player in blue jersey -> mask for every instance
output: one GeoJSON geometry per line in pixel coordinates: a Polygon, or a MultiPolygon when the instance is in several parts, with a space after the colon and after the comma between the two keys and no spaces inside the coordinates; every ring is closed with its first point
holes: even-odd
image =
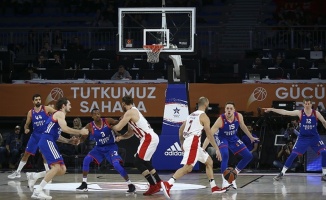
{"type": "Polygon", "coordinates": [[[49,181],[53,179],[53,177],[60,175],[64,175],[66,171],[66,167],[64,163],[62,155],[60,153],[56,144],[56,141],[66,143],[71,143],[75,140],[65,138],[61,136],[61,132],[63,132],[74,135],[88,135],[88,130],[84,128],[80,130],[75,129],[68,127],[65,118],[67,113],[69,113],[71,108],[71,103],[67,98],[63,97],[56,102],[56,107],[57,111],[46,121],[44,131],[38,144],[39,147],[51,168],[46,174],[39,187],[35,188],[33,193],[32,198],[41,199],[52,199],[52,197],[44,193],[43,189],[49,181]]]}
{"type": "MultiPolygon", "coordinates": [[[[252,159],[252,155],[245,145],[239,138],[237,134],[239,126],[243,131],[249,138],[252,143],[260,139],[253,137],[244,122],[242,114],[235,111],[235,104],[232,102],[227,102],[225,105],[225,113],[220,116],[215,122],[213,126],[211,127],[211,131],[214,135],[216,142],[219,147],[222,158],[221,165],[221,170],[223,183],[222,184],[222,188],[228,188],[232,186],[235,189],[237,189],[236,181],[234,180],[231,184],[223,178],[223,173],[228,166],[229,156],[229,148],[234,155],[240,155],[242,158],[238,163],[235,168],[236,172],[238,173],[247,166],[252,159]]],[[[207,137],[203,145],[203,149],[207,149],[208,141],[207,137]]]]}
{"type": "Polygon", "coordinates": [[[322,175],[321,180],[326,182],[326,148],[323,141],[320,138],[317,128],[318,119],[326,129],[326,122],[323,116],[317,111],[312,108],[312,103],[310,98],[305,98],[303,101],[305,107],[301,110],[287,111],[289,110],[270,108],[262,108],[267,112],[271,111],[282,115],[295,116],[299,117],[300,121],[300,133],[290,155],[287,159],[281,172],[273,179],[277,181],[283,178],[287,170],[292,164],[295,159],[298,155],[303,155],[307,150],[309,146],[319,155],[321,155],[322,169],[322,175]]]}
{"type": "MultiPolygon", "coordinates": [[[[96,108],[91,111],[93,121],[86,125],[85,127],[89,132],[89,139],[96,142],[94,147],[83,160],[83,180],[81,185],[76,190],[88,191],[87,182],[87,177],[89,170],[89,164],[93,161],[99,164],[105,159],[114,167],[125,180],[128,185],[128,193],[135,192],[136,189],[134,184],[129,180],[129,177],[126,171],[121,164],[123,162],[122,159],[118,153],[118,147],[115,141],[115,132],[111,129],[111,125],[116,125],[119,121],[112,118],[101,118],[100,110],[96,108]]],[[[85,140],[87,136],[82,136],[81,142],[85,140]]]]}
{"type": "MultiPolygon", "coordinates": [[[[49,106],[43,106],[41,103],[41,96],[38,94],[34,94],[32,98],[32,101],[34,105],[34,108],[28,111],[26,122],[24,126],[25,132],[27,135],[30,131],[29,127],[30,123],[32,123],[33,129],[33,131],[31,135],[26,148],[23,156],[18,166],[17,170],[12,173],[13,174],[8,175],[8,178],[11,179],[20,178],[21,176],[20,172],[23,168],[27,162],[30,155],[35,155],[37,151],[38,147],[38,143],[41,137],[43,129],[43,127],[50,114],[54,113],[55,109],[49,106]]],[[[49,169],[49,167],[46,161],[43,156],[44,164],[44,166],[47,172],[49,169]]]]}

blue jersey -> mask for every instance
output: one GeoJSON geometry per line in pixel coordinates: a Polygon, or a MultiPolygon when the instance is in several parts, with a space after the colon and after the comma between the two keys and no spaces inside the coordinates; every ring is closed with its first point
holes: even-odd
{"type": "Polygon", "coordinates": [[[57,141],[62,131],[60,125],[59,126],[58,121],[53,119],[53,115],[50,117],[49,117],[45,123],[45,127],[44,134],[47,134],[52,136],[53,140],[53,141],[57,141]]]}
{"type": "Polygon", "coordinates": [[[310,116],[307,115],[304,111],[305,110],[301,110],[300,125],[300,136],[313,136],[318,135],[317,128],[317,123],[318,125],[316,111],[314,110],[312,110],[312,112],[310,116]]]}
{"type": "Polygon", "coordinates": [[[31,116],[33,128],[33,133],[43,134],[44,128],[43,126],[46,122],[49,117],[45,110],[45,106],[42,105],[40,110],[37,112],[33,109],[31,109],[31,116]]]}
{"type": "Polygon", "coordinates": [[[97,127],[94,121],[90,123],[91,130],[90,139],[95,141],[97,146],[105,146],[109,144],[115,144],[115,136],[110,126],[105,118],[101,118],[102,124],[102,126],[101,127],[97,127]]]}
{"type": "Polygon", "coordinates": [[[236,111],[234,114],[234,120],[231,122],[229,122],[226,118],[225,114],[223,114],[221,115],[222,123],[223,124],[221,128],[219,128],[218,133],[218,137],[220,140],[224,138],[231,142],[235,142],[239,139],[237,135],[238,130],[239,126],[238,114],[236,111]]]}

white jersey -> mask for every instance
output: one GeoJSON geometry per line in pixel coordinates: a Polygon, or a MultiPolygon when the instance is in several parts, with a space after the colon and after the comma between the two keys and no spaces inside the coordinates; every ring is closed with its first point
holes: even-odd
{"type": "Polygon", "coordinates": [[[200,137],[202,133],[203,127],[203,126],[200,121],[200,115],[206,112],[199,110],[196,111],[190,114],[187,118],[185,126],[183,133],[183,137],[186,138],[190,137],[191,136],[196,136],[200,137]]]}
{"type": "Polygon", "coordinates": [[[147,134],[156,134],[153,130],[148,122],[145,118],[139,111],[136,107],[132,107],[131,109],[136,109],[139,115],[139,120],[137,122],[129,121],[128,123],[134,132],[137,137],[141,139],[142,138],[147,134]]]}

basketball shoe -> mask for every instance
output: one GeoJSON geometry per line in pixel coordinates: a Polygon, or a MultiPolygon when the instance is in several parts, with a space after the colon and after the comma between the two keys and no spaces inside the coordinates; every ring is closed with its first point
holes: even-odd
{"type": "Polygon", "coordinates": [[[224,188],[220,188],[217,186],[215,186],[211,188],[212,194],[218,193],[222,193],[226,192],[226,189],[224,188]]]}
{"type": "Polygon", "coordinates": [[[170,185],[167,181],[163,181],[159,184],[161,184],[161,188],[163,189],[163,192],[166,198],[168,199],[172,198],[170,196],[170,189],[171,189],[173,185],[170,185]]]}
{"type": "Polygon", "coordinates": [[[284,175],[283,174],[281,171],[278,175],[273,178],[275,181],[278,181],[282,179],[284,175]]]}
{"type": "Polygon", "coordinates": [[[30,188],[31,192],[33,192],[35,183],[37,180],[38,179],[34,179],[33,173],[34,175],[33,171],[32,173],[28,172],[26,174],[28,182],[29,190],[30,188]]]}
{"type": "Polygon", "coordinates": [[[225,189],[227,192],[231,186],[232,188],[232,184],[230,184],[227,180],[223,179],[222,185],[222,189],[225,189]]]}
{"type": "Polygon", "coordinates": [[[321,178],[321,181],[326,181],[326,174],[323,174],[321,178]]]}
{"type": "Polygon", "coordinates": [[[237,185],[235,180],[233,180],[232,183],[232,188],[236,190],[237,189],[237,185]]]}
{"type": "Polygon", "coordinates": [[[14,171],[12,174],[8,175],[9,180],[10,179],[21,178],[21,176],[20,172],[14,171]]]}
{"type": "Polygon", "coordinates": [[[39,188],[35,189],[34,190],[34,191],[31,197],[31,198],[36,199],[44,199],[48,200],[52,199],[52,196],[50,196],[44,193],[43,190],[42,190],[39,188]]]}
{"type": "Polygon", "coordinates": [[[147,191],[144,193],[142,194],[146,196],[154,194],[160,191],[161,187],[160,183],[156,183],[155,185],[150,185],[147,191]]]}
{"type": "Polygon", "coordinates": [[[82,182],[80,186],[77,188],[76,189],[76,190],[83,191],[88,191],[87,183],[86,182],[82,182]]]}
{"type": "Polygon", "coordinates": [[[127,193],[132,193],[136,191],[136,188],[134,184],[130,184],[128,185],[128,189],[127,193]]]}

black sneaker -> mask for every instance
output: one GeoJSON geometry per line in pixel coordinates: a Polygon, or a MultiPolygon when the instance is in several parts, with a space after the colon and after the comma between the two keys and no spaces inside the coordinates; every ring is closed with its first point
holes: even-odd
{"type": "Polygon", "coordinates": [[[136,188],[134,184],[129,184],[128,187],[129,188],[127,192],[128,193],[132,193],[136,191],[136,188]]]}
{"type": "Polygon", "coordinates": [[[322,181],[326,181],[326,174],[324,175],[322,175],[321,180],[322,181]]]}
{"type": "Polygon", "coordinates": [[[76,189],[76,190],[83,191],[88,191],[87,184],[86,182],[82,182],[80,186],[77,188],[76,189]]]}
{"type": "Polygon", "coordinates": [[[275,181],[278,181],[282,179],[284,175],[283,174],[281,171],[278,175],[273,178],[275,181]]]}

